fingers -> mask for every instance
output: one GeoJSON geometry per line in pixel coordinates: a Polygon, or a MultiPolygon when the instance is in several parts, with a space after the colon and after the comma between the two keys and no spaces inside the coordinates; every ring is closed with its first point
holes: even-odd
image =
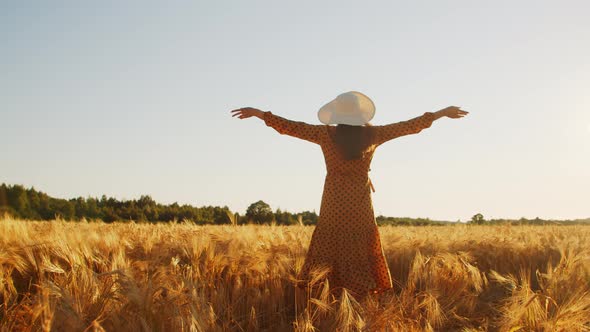
{"type": "Polygon", "coordinates": [[[251,115],[242,113],[240,114],[236,114],[232,117],[236,117],[240,119],[243,119],[251,117],[251,115]]]}
{"type": "Polygon", "coordinates": [[[452,118],[458,119],[456,118],[461,118],[465,117],[468,113],[469,112],[461,111],[456,112],[458,113],[453,114],[452,118]]]}
{"type": "Polygon", "coordinates": [[[230,111],[234,117],[237,116],[244,114],[251,116],[253,113],[253,112],[257,110],[257,109],[250,107],[244,107],[246,108],[241,108],[230,111]]]}
{"type": "Polygon", "coordinates": [[[462,110],[457,106],[450,106],[445,109],[445,110],[447,114],[447,117],[454,119],[458,119],[463,117],[470,113],[469,112],[462,110]]]}
{"type": "Polygon", "coordinates": [[[231,113],[232,113],[232,117],[236,117],[240,119],[243,119],[249,117],[248,113],[247,115],[248,108],[239,108],[241,109],[232,110],[231,113]]]}
{"type": "Polygon", "coordinates": [[[466,111],[460,109],[460,107],[455,106],[451,106],[453,109],[453,117],[456,118],[460,118],[465,116],[470,113],[466,111]]]}
{"type": "Polygon", "coordinates": [[[232,113],[232,117],[235,117],[239,119],[244,119],[249,118],[253,116],[252,108],[250,108],[246,107],[248,108],[242,108],[230,111],[232,113]]]}

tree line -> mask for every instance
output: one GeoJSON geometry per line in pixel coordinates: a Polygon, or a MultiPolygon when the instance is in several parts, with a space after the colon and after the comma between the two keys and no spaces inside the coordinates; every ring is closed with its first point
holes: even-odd
{"type": "MultiPolygon", "coordinates": [[[[305,211],[298,213],[293,213],[277,209],[273,211],[269,205],[261,200],[250,204],[244,216],[231,212],[227,206],[208,206],[196,207],[186,204],[180,205],[176,202],[168,205],[155,202],[149,195],[142,195],[139,199],[127,200],[120,200],[104,195],[99,199],[94,197],[65,199],[54,198],[33,188],[26,188],[21,185],[8,185],[3,182],[0,186],[0,217],[7,214],[17,218],[36,220],[52,220],[58,218],[74,221],[83,219],[90,220],[101,220],[108,223],[116,221],[157,222],[187,221],[197,224],[246,224],[250,223],[288,225],[300,224],[305,225],[315,225],[319,218],[315,211],[305,211]]],[[[530,225],[589,224],[590,219],[566,220],[546,220],[538,218],[530,219],[523,218],[516,220],[496,219],[486,220],[481,213],[476,213],[468,223],[480,225],[507,224],[519,225],[526,224],[530,225]]],[[[376,216],[377,225],[408,226],[442,225],[457,224],[453,222],[431,220],[427,218],[415,218],[376,216]]]]}
{"type": "Polygon", "coordinates": [[[304,224],[316,224],[319,216],[314,212],[306,211],[296,214],[280,210],[272,211],[269,205],[262,201],[251,204],[245,215],[233,214],[228,207],[210,206],[195,207],[191,205],[174,203],[166,205],[158,203],[148,195],[142,195],[139,199],[127,200],[120,200],[104,195],[100,198],[88,197],[81,197],[69,199],[63,199],[55,198],[33,188],[26,188],[21,185],[8,185],[3,182],[0,186],[0,217],[7,214],[16,218],[35,220],[52,220],[58,218],[74,221],[83,219],[92,220],[101,220],[105,222],[123,221],[150,222],[188,221],[198,224],[228,224],[232,223],[243,224],[249,223],[304,224]]]}

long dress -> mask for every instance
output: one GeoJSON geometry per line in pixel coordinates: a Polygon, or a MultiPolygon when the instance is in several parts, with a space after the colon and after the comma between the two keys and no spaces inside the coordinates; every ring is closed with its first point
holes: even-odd
{"type": "Polygon", "coordinates": [[[430,127],[434,119],[434,114],[429,112],[410,120],[381,126],[374,126],[373,142],[359,160],[347,160],[342,157],[331,137],[337,127],[325,125],[312,125],[302,122],[291,121],[275,115],[270,112],[264,112],[264,122],[281,134],[293,136],[320,145],[324,156],[327,171],[324,186],[318,222],[312,236],[304,264],[298,276],[299,281],[309,280],[311,271],[317,267],[328,267],[330,271],[327,276],[331,289],[336,290],[346,288],[352,295],[362,297],[370,292],[378,293],[392,288],[392,278],[383,251],[373,209],[370,191],[372,187],[368,174],[375,149],[381,144],[397,137],[419,133],[422,129],[430,127]]]}

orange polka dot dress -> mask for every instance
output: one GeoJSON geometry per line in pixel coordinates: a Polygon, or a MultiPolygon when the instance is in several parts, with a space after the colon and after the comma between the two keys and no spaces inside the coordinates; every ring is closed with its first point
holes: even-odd
{"type": "Polygon", "coordinates": [[[320,209],[319,220],[313,233],[303,267],[297,279],[305,281],[309,279],[309,272],[315,267],[329,266],[330,270],[328,277],[331,288],[336,290],[345,288],[354,296],[363,296],[370,292],[379,292],[392,288],[392,280],[382,247],[373,209],[370,190],[372,186],[368,174],[375,149],[381,144],[397,137],[419,133],[422,129],[430,127],[434,119],[434,114],[429,112],[410,120],[382,126],[374,126],[374,140],[360,159],[346,160],[341,155],[330,136],[336,131],[336,126],[320,125],[312,125],[302,122],[291,121],[275,115],[270,112],[264,112],[264,122],[281,134],[288,135],[321,145],[327,170],[320,209]]]}

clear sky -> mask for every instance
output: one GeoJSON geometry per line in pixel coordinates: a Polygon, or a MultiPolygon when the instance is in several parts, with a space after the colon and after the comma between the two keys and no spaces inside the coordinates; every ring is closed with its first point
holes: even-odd
{"type": "Polygon", "coordinates": [[[319,146],[279,134],[256,119],[236,120],[228,111],[247,105],[295,120],[318,124],[317,109],[343,91],[358,90],[373,98],[378,110],[372,124],[384,124],[404,120],[454,104],[471,113],[460,120],[440,119],[422,133],[393,140],[377,149],[370,174],[376,189],[373,199],[376,214],[465,221],[480,211],[486,218],[590,218],[590,2],[586,1],[336,1],[67,1],[0,1],[0,182],[32,186],[53,196],[64,198],[107,195],[130,200],[147,193],[160,202],[226,206],[242,214],[250,203],[262,199],[275,208],[292,211],[319,210],[325,170],[319,146]]]}

